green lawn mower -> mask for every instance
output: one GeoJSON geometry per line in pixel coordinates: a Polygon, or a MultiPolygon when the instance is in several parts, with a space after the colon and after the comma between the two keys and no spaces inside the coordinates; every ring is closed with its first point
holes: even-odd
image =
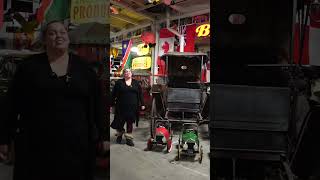
{"type": "Polygon", "coordinates": [[[181,156],[194,156],[195,160],[198,160],[199,163],[202,163],[203,155],[203,150],[202,145],[200,145],[198,130],[198,124],[194,123],[184,123],[182,128],[182,132],[179,136],[178,151],[177,160],[181,160],[181,156]]]}

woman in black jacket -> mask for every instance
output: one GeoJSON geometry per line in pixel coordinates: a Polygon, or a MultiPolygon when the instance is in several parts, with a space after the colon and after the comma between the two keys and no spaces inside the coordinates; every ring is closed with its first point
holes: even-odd
{"type": "Polygon", "coordinates": [[[67,30],[63,23],[55,21],[48,24],[43,32],[46,52],[44,53],[32,56],[24,61],[18,68],[10,88],[8,92],[9,96],[7,115],[4,122],[0,126],[0,142],[2,153],[7,149],[6,146],[13,140],[15,145],[14,180],[63,180],[67,179],[74,180],[93,180],[94,175],[95,151],[95,146],[98,141],[103,141],[106,146],[109,133],[103,110],[101,87],[95,71],[90,69],[87,63],[79,58],[79,57],[68,52],[69,43],[69,39],[67,30]]]}
{"type": "Polygon", "coordinates": [[[121,143],[122,139],[123,133],[126,139],[126,144],[130,146],[134,146],[132,133],[133,129],[133,123],[138,121],[139,115],[139,109],[143,110],[145,109],[141,86],[137,80],[132,79],[132,73],[131,69],[124,69],[124,78],[119,80],[116,82],[112,92],[112,105],[115,106],[115,113],[114,120],[111,125],[112,128],[117,130],[117,143],[121,143]],[[127,126],[127,132],[125,133],[124,126],[126,122],[127,126]]]}

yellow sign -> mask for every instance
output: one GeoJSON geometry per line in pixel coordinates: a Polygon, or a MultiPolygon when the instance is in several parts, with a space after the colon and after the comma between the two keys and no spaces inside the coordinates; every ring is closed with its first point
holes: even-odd
{"type": "Polygon", "coordinates": [[[113,55],[114,58],[117,58],[119,53],[118,49],[116,48],[111,47],[110,50],[110,55],[113,55]]]}
{"type": "Polygon", "coordinates": [[[72,0],[71,3],[70,18],[72,23],[79,24],[93,22],[97,22],[103,24],[108,24],[109,18],[109,4],[110,6],[109,0],[72,0]]]}
{"type": "Polygon", "coordinates": [[[148,55],[150,50],[149,46],[147,44],[145,48],[145,44],[140,44],[136,47],[138,48],[137,55],[140,56],[148,55]]]}
{"type": "Polygon", "coordinates": [[[133,59],[132,64],[132,69],[147,69],[151,68],[151,57],[149,56],[145,56],[143,57],[138,57],[133,59]]]}
{"type": "Polygon", "coordinates": [[[203,37],[210,36],[210,24],[205,24],[201,25],[196,28],[196,32],[198,37],[203,37]]]}

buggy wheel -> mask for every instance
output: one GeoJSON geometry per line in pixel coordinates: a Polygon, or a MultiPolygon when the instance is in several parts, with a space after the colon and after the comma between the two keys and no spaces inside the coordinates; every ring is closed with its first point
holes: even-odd
{"type": "Polygon", "coordinates": [[[170,140],[172,139],[168,140],[167,145],[167,152],[170,153],[172,149],[172,140],[170,140]]]}
{"type": "Polygon", "coordinates": [[[178,144],[178,149],[177,160],[179,161],[181,158],[181,150],[180,143],[180,139],[179,137],[178,144]]]}
{"type": "Polygon", "coordinates": [[[202,163],[203,155],[203,147],[201,146],[200,145],[199,156],[200,154],[199,159],[199,163],[202,163]]]}
{"type": "Polygon", "coordinates": [[[281,180],[296,180],[298,179],[291,170],[289,165],[288,162],[284,161],[283,163],[282,161],[282,166],[283,167],[279,168],[279,176],[281,180]]]}
{"type": "Polygon", "coordinates": [[[151,115],[150,130],[150,134],[153,139],[155,137],[153,137],[155,133],[155,122],[157,115],[156,99],[154,97],[152,101],[151,115]]]}
{"type": "Polygon", "coordinates": [[[153,146],[152,141],[151,143],[151,139],[152,138],[148,139],[147,146],[147,150],[151,151],[153,146]]]}

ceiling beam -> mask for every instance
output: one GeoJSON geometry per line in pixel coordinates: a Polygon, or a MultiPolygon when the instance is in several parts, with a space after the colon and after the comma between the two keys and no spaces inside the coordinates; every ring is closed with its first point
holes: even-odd
{"type": "Polygon", "coordinates": [[[131,2],[133,2],[139,6],[142,7],[146,6],[145,5],[144,3],[139,2],[139,0],[138,1],[136,0],[131,0],[131,2]]]}
{"type": "Polygon", "coordinates": [[[110,27],[118,29],[122,29],[124,27],[122,26],[111,22],[110,25],[110,27]]]}
{"type": "Polygon", "coordinates": [[[110,14],[111,18],[115,18],[126,22],[134,25],[139,25],[139,23],[135,20],[126,16],[118,14],[110,14]]]}
{"type": "MultiPolygon", "coordinates": [[[[171,21],[185,18],[190,17],[192,17],[205,14],[210,13],[210,8],[206,8],[208,9],[199,10],[194,12],[186,13],[181,15],[173,16],[169,17],[170,22],[171,21]]],[[[157,21],[156,23],[161,23],[166,22],[167,18],[163,18],[163,19],[157,21]]]]}
{"type": "Polygon", "coordinates": [[[127,29],[125,29],[111,35],[110,34],[110,38],[113,38],[118,36],[121,35],[125,34],[129,32],[135,31],[139,29],[147,27],[152,25],[152,23],[145,23],[141,24],[137,26],[127,29]]]}
{"type": "Polygon", "coordinates": [[[126,5],[122,3],[115,0],[110,0],[110,4],[111,3],[115,5],[125,9],[133,12],[149,20],[153,21],[156,19],[152,17],[152,16],[145,13],[139,12],[134,9],[133,8],[126,5]]]}
{"type": "MultiPolygon", "coordinates": [[[[196,16],[205,14],[210,13],[210,8],[206,8],[208,9],[205,9],[193,12],[180,15],[176,16],[172,16],[168,19],[171,21],[179,19],[183,19],[183,18],[196,16]]],[[[123,30],[118,32],[111,35],[111,38],[117,37],[117,36],[125,34],[129,32],[135,31],[142,28],[147,27],[152,25],[151,21],[150,23],[141,24],[135,27],[128,29],[123,30]]],[[[166,18],[164,18],[162,19],[155,22],[158,23],[166,22],[166,18]]]]}
{"type": "Polygon", "coordinates": [[[154,4],[151,3],[151,4],[146,5],[140,8],[137,8],[137,12],[138,10],[139,12],[144,10],[147,9],[151,8],[155,6],[160,5],[158,4],[154,5],[154,4]]]}
{"type": "Polygon", "coordinates": [[[115,26],[110,26],[110,31],[113,32],[109,34],[111,35],[121,30],[119,29],[121,28],[119,28],[115,26]]]}
{"type": "MultiPolygon", "coordinates": [[[[137,9],[137,11],[142,11],[146,9],[151,8],[158,5],[162,4],[164,2],[161,2],[154,5],[153,3],[148,4],[143,7],[137,9]]],[[[179,10],[183,7],[178,7],[175,5],[168,5],[168,6],[177,11],[181,11],[179,10]]],[[[188,0],[182,0],[177,2],[176,3],[176,4],[187,1],[188,0]]]]}

